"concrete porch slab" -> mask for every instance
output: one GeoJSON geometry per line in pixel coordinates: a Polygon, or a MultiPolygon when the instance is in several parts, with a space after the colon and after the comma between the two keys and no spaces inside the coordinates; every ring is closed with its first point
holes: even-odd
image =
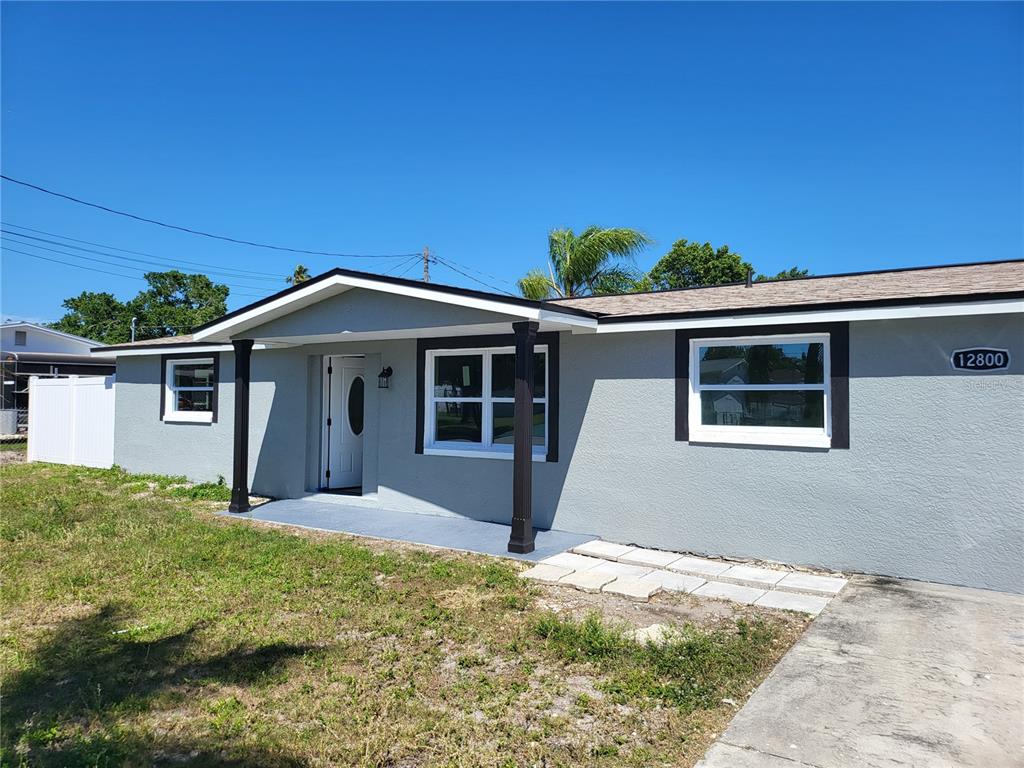
{"type": "Polygon", "coordinates": [[[334,502],[322,502],[303,499],[284,499],[263,504],[244,514],[218,513],[231,518],[249,519],[316,530],[342,533],[373,538],[414,543],[443,548],[537,562],[597,538],[590,535],[556,530],[536,531],[535,551],[526,555],[507,552],[510,526],[453,516],[439,516],[391,510],[334,502]]]}

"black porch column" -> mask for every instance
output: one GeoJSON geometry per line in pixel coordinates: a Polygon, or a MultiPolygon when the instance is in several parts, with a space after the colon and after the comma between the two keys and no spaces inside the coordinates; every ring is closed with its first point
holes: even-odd
{"type": "Polygon", "coordinates": [[[233,480],[229,510],[233,513],[244,513],[249,511],[248,465],[250,362],[253,340],[233,340],[235,377],[234,396],[234,435],[233,480]]]}
{"type": "Polygon", "coordinates": [[[515,339],[514,438],[513,473],[513,508],[511,536],[508,545],[508,551],[516,553],[528,553],[534,551],[534,535],[532,515],[532,452],[534,377],[534,348],[538,327],[538,322],[525,321],[512,323],[515,339]]]}

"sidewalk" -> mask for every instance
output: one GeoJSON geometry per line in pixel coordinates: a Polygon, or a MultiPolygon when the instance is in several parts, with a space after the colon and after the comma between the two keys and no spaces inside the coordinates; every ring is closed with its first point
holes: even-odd
{"type": "Polygon", "coordinates": [[[862,578],[856,578],[834,599],[749,700],[697,768],[983,768],[1024,766],[1024,596],[908,581],[862,578]]]}

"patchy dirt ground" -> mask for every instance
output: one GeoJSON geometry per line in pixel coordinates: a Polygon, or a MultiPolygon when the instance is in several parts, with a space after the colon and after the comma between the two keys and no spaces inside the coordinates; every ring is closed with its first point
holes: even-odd
{"type": "Polygon", "coordinates": [[[559,615],[579,620],[596,611],[608,622],[625,624],[635,628],[650,626],[657,623],[681,625],[690,624],[705,628],[716,628],[734,624],[737,619],[753,620],[759,617],[768,617],[785,622],[791,630],[799,634],[810,623],[810,619],[798,614],[675,593],[658,593],[647,604],[604,593],[588,593],[565,587],[541,585],[542,596],[538,598],[538,606],[552,611],[559,615]]]}
{"type": "Polygon", "coordinates": [[[23,463],[26,461],[26,448],[24,443],[18,444],[3,444],[2,450],[0,450],[0,466],[8,464],[23,463]]]}

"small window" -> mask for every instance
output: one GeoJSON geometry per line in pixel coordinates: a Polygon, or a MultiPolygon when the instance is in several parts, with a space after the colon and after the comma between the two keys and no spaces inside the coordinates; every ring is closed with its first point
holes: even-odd
{"type": "MultiPolygon", "coordinates": [[[[515,355],[513,347],[488,349],[429,351],[426,358],[426,397],[425,452],[452,455],[511,457],[513,451],[515,355]]],[[[534,354],[534,394],[532,412],[532,440],[535,454],[543,458],[547,443],[547,404],[548,374],[546,346],[538,346],[534,354]]]]}
{"type": "Polygon", "coordinates": [[[197,422],[206,423],[214,421],[216,406],[216,368],[214,358],[182,358],[166,360],[164,409],[162,416],[165,421],[197,422]]]}
{"type": "Polygon", "coordinates": [[[27,346],[27,331],[22,331],[16,330],[15,333],[15,342],[14,342],[16,346],[27,346]]]}
{"type": "Polygon", "coordinates": [[[711,339],[693,339],[690,343],[690,387],[689,410],[690,441],[829,447],[831,434],[829,390],[829,335],[809,335],[711,339]]]}

